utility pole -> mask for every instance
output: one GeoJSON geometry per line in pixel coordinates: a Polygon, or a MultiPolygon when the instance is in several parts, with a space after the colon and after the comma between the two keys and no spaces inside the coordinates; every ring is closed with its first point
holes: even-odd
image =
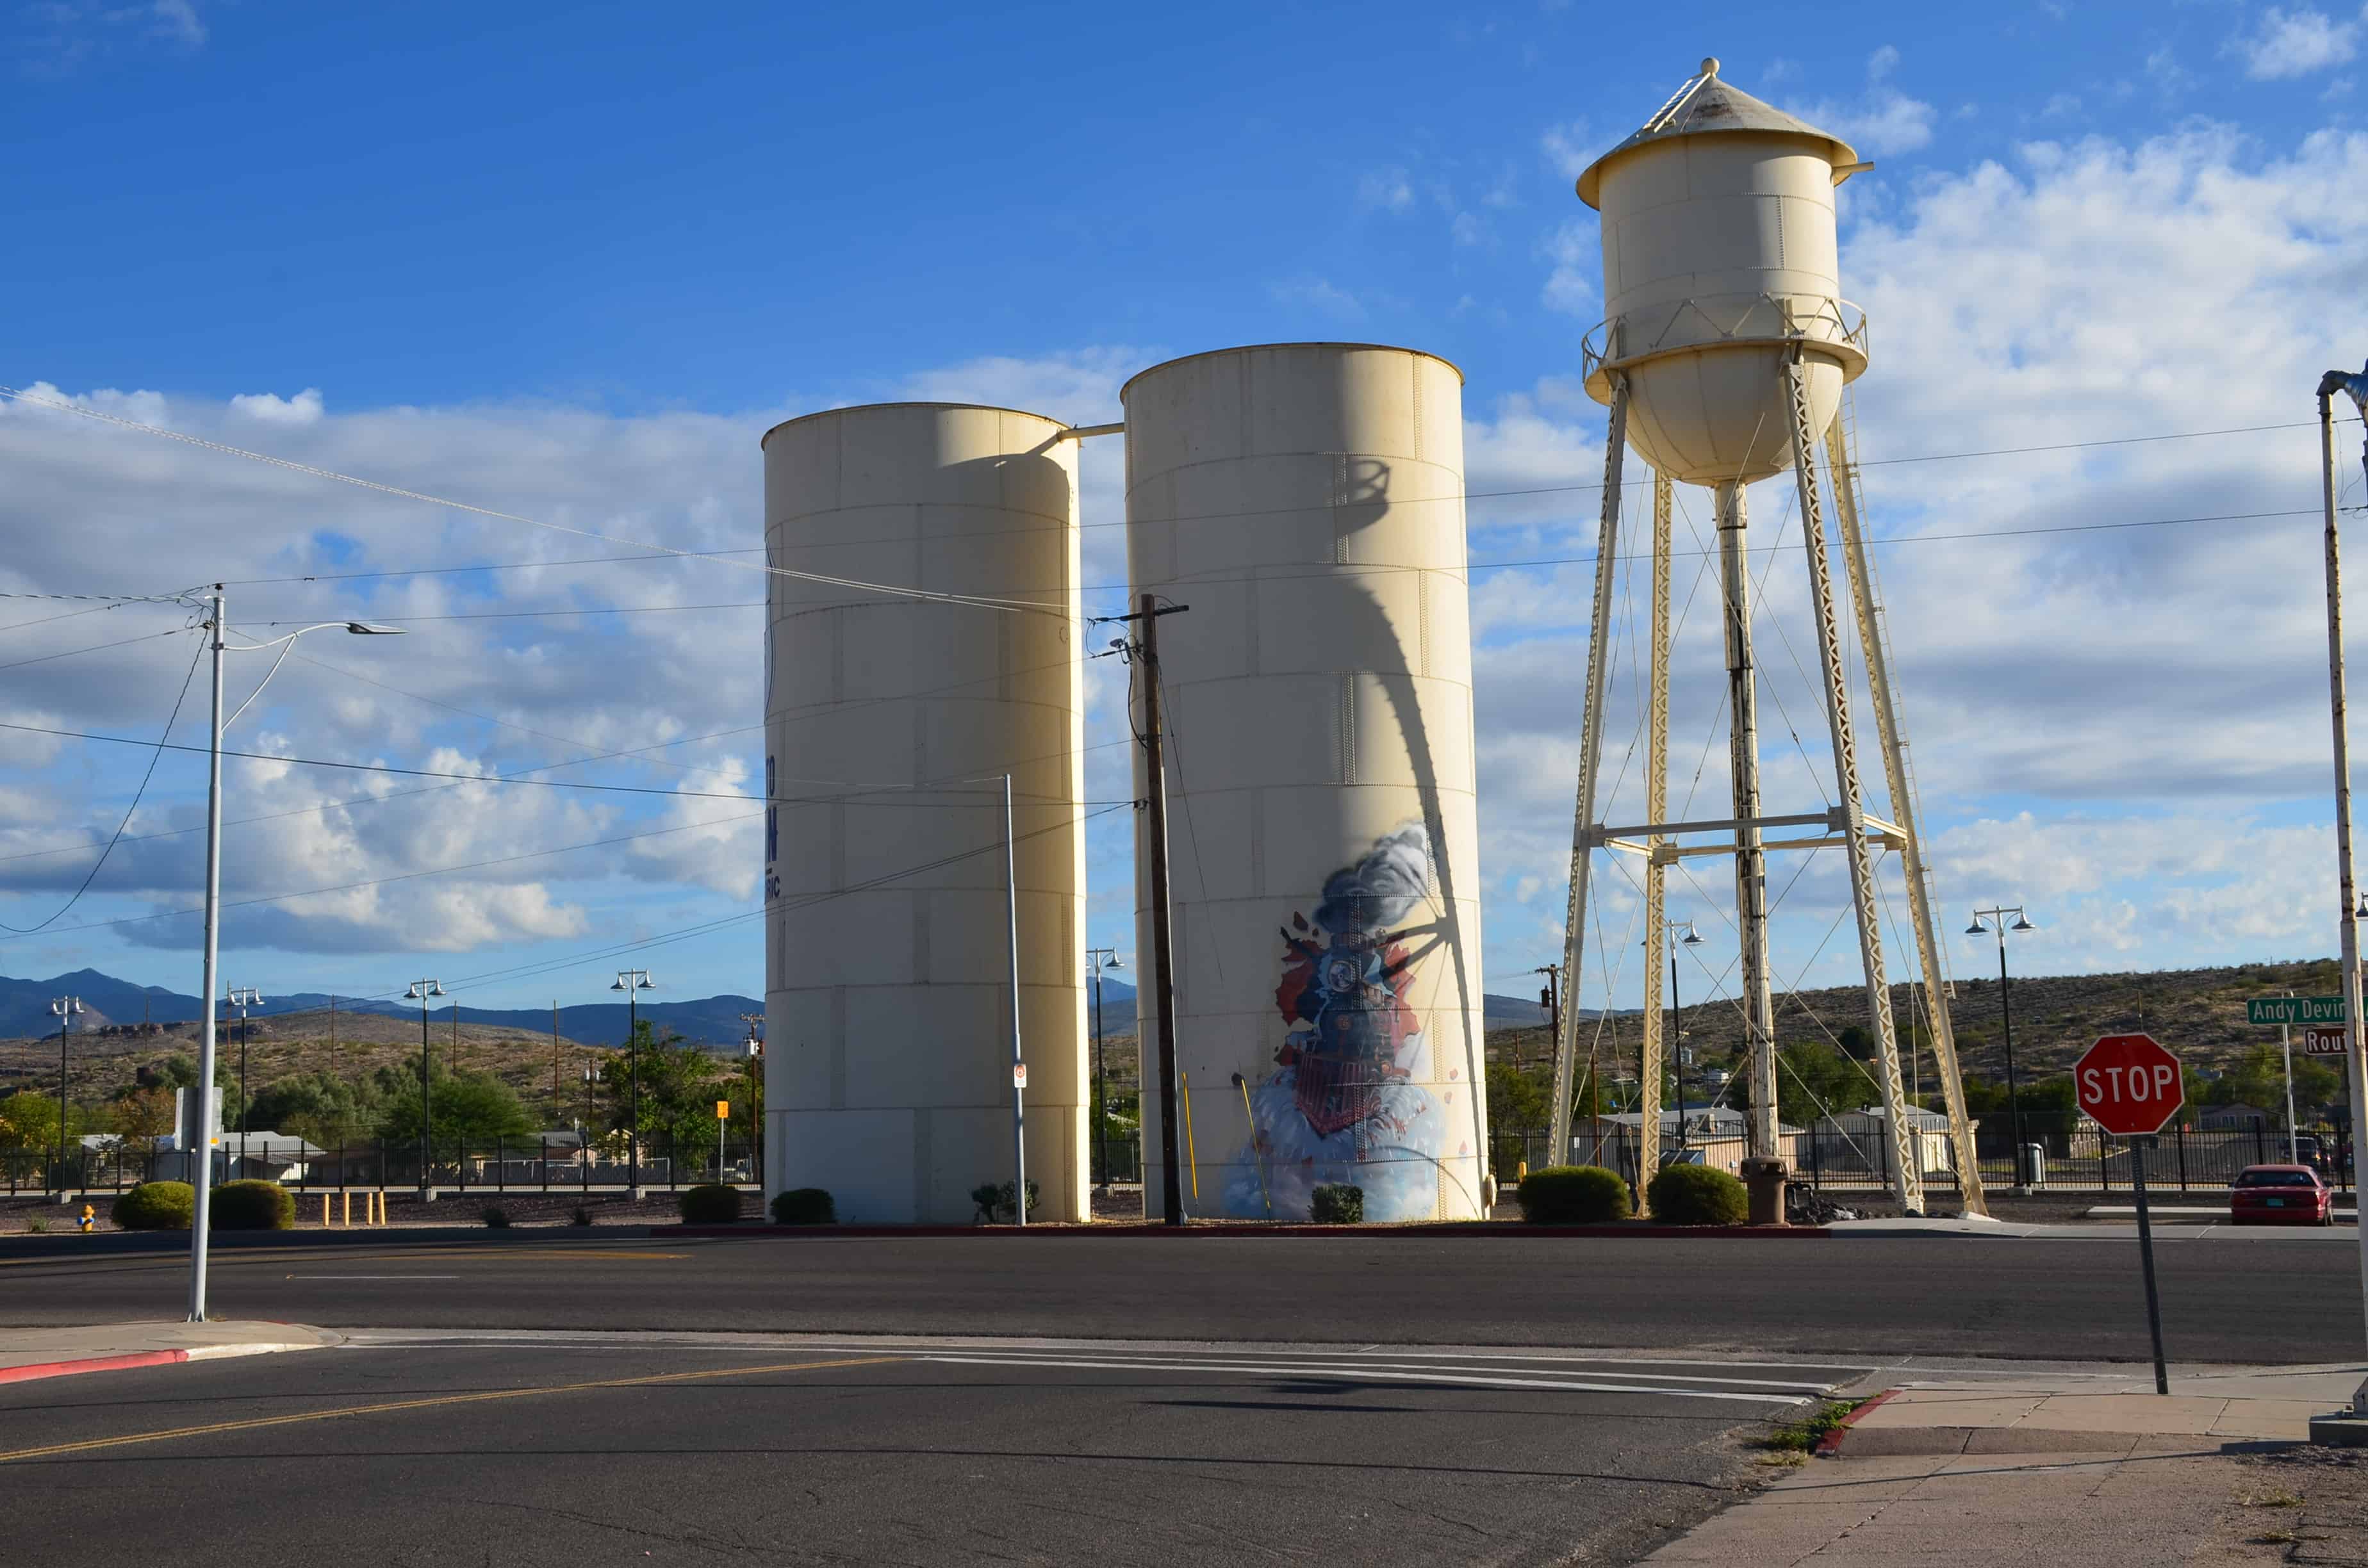
{"type": "Polygon", "coordinates": [[[554,1120],[564,1114],[561,1080],[561,1047],[559,1027],[559,1003],[555,998],[552,1005],[553,1093],[554,1120]]]}
{"type": "Polygon", "coordinates": [[[211,595],[206,631],[211,653],[211,695],[206,871],[202,943],[202,1017],[200,1053],[195,1097],[196,1111],[179,1140],[194,1163],[190,1272],[187,1320],[197,1324],[206,1321],[211,1196],[212,1186],[213,1095],[216,1068],[215,996],[218,975],[222,801],[222,739],[224,727],[223,704],[224,596],[218,583],[211,595]]]}
{"type": "Polygon", "coordinates": [[[1011,992],[1011,1035],[1013,1082],[1013,1132],[1015,1162],[1014,1211],[1018,1225],[1025,1229],[1029,1207],[1025,1149],[1024,1096],[1026,1074],[1022,1031],[1019,937],[1017,915],[1016,851],[1012,776],[1008,770],[1003,776],[1003,786],[1007,858],[1008,947],[1011,992]]]}
{"type": "Polygon", "coordinates": [[[1184,1223],[1178,1139],[1176,1026],[1160,670],[1157,651],[1157,618],[1189,609],[1185,605],[1157,606],[1154,594],[1144,593],[1137,613],[1119,619],[1140,623],[1131,653],[1141,668],[1144,697],[1144,731],[1139,738],[1146,755],[1148,851],[1153,949],[1153,971],[1159,1084],[1163,1221],[1171,1227],[1184,1223]]]}
{"type": "Polygon", "coordinates": [[[329,1070],[333,1078],[337,1075],[336,1028],[336,998],[333,993],[328,999],[328,1013],[329,1033],[328,1042],[329,1070]]]}

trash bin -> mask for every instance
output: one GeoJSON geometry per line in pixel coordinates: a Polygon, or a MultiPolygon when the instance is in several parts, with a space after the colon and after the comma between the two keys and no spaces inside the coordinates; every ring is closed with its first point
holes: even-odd
{"type": "Polygon", "coordinates": [[[2027,1143],[2021,1145],[2017,1174],[2017,1185],[2035,1188],[2045,1187],[2047,1180],[2047,1149],[2043,1143],[2027,1143]]]}
{"type": "Polygon", "coordinates": [[[1786,1207],[1786,1165],[1780,1158],[1750,1157],[1740,1161],[1740,1173],[1748,1194],[1748,1223],[1757,1226],[1787,1224],[1786,1207]]]}

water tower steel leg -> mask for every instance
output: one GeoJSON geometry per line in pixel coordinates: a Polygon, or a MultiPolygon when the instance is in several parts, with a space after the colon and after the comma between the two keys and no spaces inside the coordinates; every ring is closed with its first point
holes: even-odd
{"type": "Polygon", "coordinates": [[[1569,1164],[1572,1083],[1578,1025],[1588,877],[1598,811],[1597,790],[1606,688],[1613,577],[1616,562],[1627,408],[1626,382],[1615,379],[1609,419],[1587,676],[1581,728],[1581,758],[1577,782],[1564,956],[1565,988],[1556,1042],[1550,1130],[1552,1164],[1569,1164]]]}
{"type": "Polygon", "coordinates": [[[1754,1158],[1777,1156],[1777,1085],[1772,994],[1768,960],[1768,913],[1764,851],[1756,820],[1761,815],[1755,682],[1750,631],[1751,585],[1746,544],[1748,517],[1742,483],[1727,481],[1715,488],[1729,686],[1730,765],[1734,816],[1736,820],[1735,868],[1739,951],[1738,973],[1749,1050],[1750,1114],[1748,1151],[1754,1158]]]}
{"type": "MultiPolygon", "coordinates": [[[[1657,824],[1666,818],[1671,544],[1672,482],[1666,474],[1654,474],[1654,494],[1645,821],[1657,824]]],[[[1677,1028],[1673,1018],[1665,1029],[1659,994],[1666,951],[1665,869],[1656,856],[1647,860],[1645,871],[1645,955],[1639,1110],[1640,1149],[1653,1151],[1643,1159],[1640,1181],[1648,1181],[1665,1152],[1658,1136],[1661,1118],[1661,1081],[1667,1035],[1677,1028]]],[[[1666,841],[1657,834],[1646,841],[1656,847],[1666,841]]],[[[1682,1053],[1675,1053],[1679,1073],[1683,1071],[1682,1053]]]]}
{"type": "Polygon", "coordinates": [[[1846,846],[1871,1024],[1875,1042],[1894,1197],[1908,1213],[1920,1213],[1923,1206],[1921,1165],[1903,1082],[1879,926],[1873,846],[1868,843],[1841,635],[1835,606],[1831,564],[1816,461],[1818,432],[1812,425],[1803,369],[1796,358],[1786,366],[1796,486],[1834,756],[1837,791],[1843,808],[1846,846]]]}
{"type": "Polygon", "coordinates": [[[1887,647],[1877,625],[1873,581],[1866,561],[1855,465],[1850,460],[1839,413],[1825,437],[1852,606],[1866,662],[1894,824],[1903,832],[1903,870],[1912,933],[1918,949],[1932,1046],[1941,1080],[1964,1213],[1987,1216],[1987,1203],[1954,1047],[1949,982],[1945,974],[1930,878],[1924,867],[1915,793],[1907,773],[1906,743],[1890,678],[1887,647]]]}

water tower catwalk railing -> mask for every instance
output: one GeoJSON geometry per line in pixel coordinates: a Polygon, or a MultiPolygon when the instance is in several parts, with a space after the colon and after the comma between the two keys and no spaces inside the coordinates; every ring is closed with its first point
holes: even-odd
{"type": "Polygon", "coordinates": [[[1598,323],[1581,338],[1582,379],[1599,401],[1609,402],[1608,378],[1613,373],[1666,356],[1728,346],[1762,346],[1801,339],[1817,343],[1821,354],[1847,362],[1855,359],[1851,374],[1863,368],[1869,354],[1868,321],[1862,308],[1845,301],[1762,293],[1689,297],[1673,303],[1598,323]]]}
{"type": "MultiPolygon", "coordinates": [[[[1915,819],[1913,786],[1864,545],[1855,466],[1850,460],[1839,412],[1821,431],[1816,426],[1799,356],[1827,349],[1815,332],[1793,335],[1783,373],[1793,458],[1839,803],[1813,812],[1765,814],[1758,811],[1756,705],[1749,692],[1749,576],[1743,571],[1741,485],[1719,487],[1733,717],[1730,754],[1744,806],[1731,818],[1667,822],[1670,481],[1655,475],[1645,822],[1614,826],[1599,819],[1598,791],[1614,565],[1620,553],[1622,469],[1629,399],[1621,367],[1588,363],[1610,378],[1611,409],[1566,932],[1565,973],[1582,973],[1592,851],[1602,847],[1644,861],[1645,974],[1657,977],[1662,960],[1666,869],[1693,857],[1736,857],[1745,1015],[1751,1040],[1751,1152],[1773,1154],[1776,1060],[1766,954],[1765,853],[1840,847],[1846,852],[1889,1152],[1893,1196],[1907,1210],[1924,1209],[1923,1173],[1902,1078],[1880,926],[1875,858],[1885,848],[1901,855],[1911,927],[1925,986],[1925,1006],[1967,1213],[1987,1211],[1957,1067],[1939,933],[1915,819]],[[1837,604],[1824,487],[1816,465],[1821,448],[1829,464],[1847,591],[1873,696],[1892,821],[1866,811],[1837,604]],[[1766,830],[1816,828],[1812,835],[1763,838],[1766,830]]],[[[1665,1048],[1658,983],[1644,991],[1639,1111],[1650,1126],[1659,1118],[1665,1048]]],[[[1553,1148],[1569,1148],[1573,1066],[1577,1053],[1578,1008],[1566,1010],[1556,1052],[1553,1148]]],[[[1862,314],[1851,335],[1863,341],[1862,314]]]]}

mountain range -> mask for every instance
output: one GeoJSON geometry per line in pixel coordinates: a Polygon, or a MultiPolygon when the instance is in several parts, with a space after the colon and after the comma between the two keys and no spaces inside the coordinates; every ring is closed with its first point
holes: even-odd
{"type": "MultiPolygon", "coordinates": [[[[77,1031],[145,1023],[165,1024],[198,1018],[203,1009],[196,997],[154,986],[142,986],[87,969],[42,979],[0,978],[0,1038],[29,1038],[55,1032],[57,1023],[50,1004],[62,996],[77,996],[86,1010],[74,1019],[77,1031]]],[[[691,1042],[719,1048],[735,1045],[748,1034],[742,1016],[764,1011],[761,999],[726,993],[697,1000],[642,999],[637,1011],[661,1029],[672,1029],[691,1042]]],[[[558,1007],[556,1016],[548,1008],[495,1009],[458,1006],[461,1022],[541,1031],[555,1028],[564,1038],[585,1042],[621,1041],[628,1031],[628,1006],[602,1002],[558,1007]]],[[[267,995],[252,1011],[255,1017],[321,1011],[335,1004],[340,1010],[398,1017],[415,1016],[417,1006],[402,1000],[339,998],[320,992],[267,995]]],[[[1544,1022],[1543,1012],[1531,999],[1486,995],[1486,1024],[1490,1028],[1537,1027],[1544,1022]]],[[[1126,982],[1105,978],[1101,984],[1104,1027],[1113,1035],[1133,1033],[1135,988],[1126,982]]],[[[449,1002],[431,1009],[434,1019],[450,1020],[455,1010],[449,1002]]]]}

